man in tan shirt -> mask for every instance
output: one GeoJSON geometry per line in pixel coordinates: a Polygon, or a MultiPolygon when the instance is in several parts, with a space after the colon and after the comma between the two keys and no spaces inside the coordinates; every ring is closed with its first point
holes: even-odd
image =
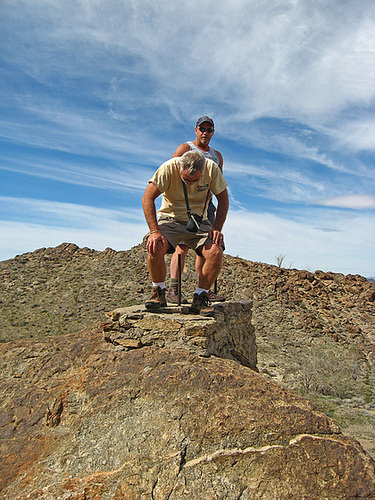
{"type": "Polygon", "coordinates": [[[226,182],[218,165],[211,160],[207,159],[198,151],[188,151],[180,157],[173,158],[161,165],[149,182],[142,200],[145,217],[150,230],[147,242],[148,264],[153,286],[153,295],[146,303],[146,308],[153,310],[166,306],[165,291],[166,268],[164,258],[167,252],[171,253],[181,241],[190,247],[202,258],[203,263],[201,271],[198,277],[198,286],[190,309],[191,313],[199,313],[210,316],[213,312],[208,296],[208,292],[220,272],[224,247],[223,235],[221,231],[226,218],[229,202],[226,182]],[[207,218],[207,206],[212,192],[217,199],[218,205],[214,226],[207,218]],[[193,230],[189,230],[190,223],[188,213],[184,188],[186,189],[186,195],[193,216],[198,215],[202,220],[193,230]],[[157,219],[155,201],[162,193],[162,202],[157,219]]]}

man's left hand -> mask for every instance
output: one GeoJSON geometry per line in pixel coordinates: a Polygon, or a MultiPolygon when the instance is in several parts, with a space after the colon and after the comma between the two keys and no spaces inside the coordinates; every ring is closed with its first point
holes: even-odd
{"type": "Polygon", "coordinates": [[[219,245],[217,246],[222,246],[223,244],[224,239],[223,235],[219,230],[213,229],[214,230],[210,231],[209,236],[214,244],[219,245]]]}

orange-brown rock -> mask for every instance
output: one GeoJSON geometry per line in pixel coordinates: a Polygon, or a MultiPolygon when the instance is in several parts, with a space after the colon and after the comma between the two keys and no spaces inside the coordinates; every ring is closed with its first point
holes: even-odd
{"type": "MultiPolygon", "coordinates": [[[[108,331],[116,332],[123,312],[112,318],[112,328],[94,327],[83,332],[41,341],[19,340],[1,345],[0,369],[1,377],[1,471],[0,494],[5,500],[46,499],[96,500],[113,498],[117,500],[240,499],[280,500],[294,498],[309,500],[375,499],[375,463],[354,439],[342,435],[335,423],[305,400],[234,360],[218,358],[183,345],[159,346],[155,336],[148,346],[125,346],[108,340],[108,331]]],[[[161,318],[157,316],[136,326],[148,336],[159,329],[161,318]]],[[[179,323],[172,313],[170,320],[179,323]]]]}

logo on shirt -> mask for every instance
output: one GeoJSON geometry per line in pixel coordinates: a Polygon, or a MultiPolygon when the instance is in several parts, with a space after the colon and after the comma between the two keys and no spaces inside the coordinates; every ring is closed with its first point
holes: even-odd
{"type": "Polygon", "coordinates": [[[204,185],[197,185],[197,191],[200,192],[207,191],[209,189],[209,185],[208,183],[204,185]]]}

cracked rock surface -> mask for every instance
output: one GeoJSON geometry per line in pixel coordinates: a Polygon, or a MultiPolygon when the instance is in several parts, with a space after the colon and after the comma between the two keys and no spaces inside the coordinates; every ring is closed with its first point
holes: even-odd
{"type": "Polygon", "coordinates": [[[375,499],[375,463],[354,439],[341,434],[336,424],[306,400],[234,360],[202,355],[187,348],[152,345],[129,348],[106,341],[100,326],[47,341],[20,340],[0,345],[1,400],[0,425],[1,432],[0,493],[5,500],[46,499],[72,500],[105,499],[126,500],[227,499],[253,499],[278,500],[295,498],[309,500],[375,499]]]}

